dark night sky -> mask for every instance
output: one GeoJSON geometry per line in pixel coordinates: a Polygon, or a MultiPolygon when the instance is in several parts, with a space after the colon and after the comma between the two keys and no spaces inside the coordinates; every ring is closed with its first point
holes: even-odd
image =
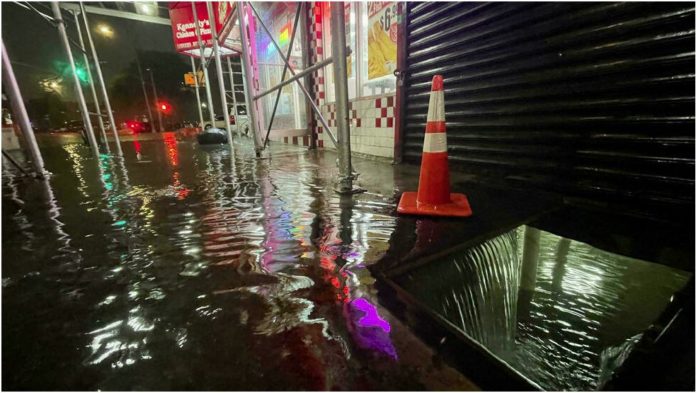
{"type": "MultiPolygon", "coordinates": [[[[25,99],[34,98],[42,94],[38,81],[56,72],[54,61],[67,61],[57,30],[37,14],[14,3],[3,2],[1,6],[2,18],[2,36],[9,55],[13,63],[16,76],[25,99]],[[27,65],[15,64],[19,62],[27,65]]],[[[112,17],[89,14],[90,25],[100,61],[106,61],[102,68],[107,84],[113,76],[135,59],[135,48],[142,50],[154,50],[175,53],[172,40],[171,28],[167,26],[112,17]],[[111,26],[115,33],[114,38],[108,39],[93,32],[98,23],[105,23],[111,26]]],[[[72,16],[66,10],[62,10],[64,19],[68,22],[68,33],[77,43],[78,39],[72,16]]],[[[67,83],[64,92],[64,99],[73,101],[73,86],[67,83]]],[[[33,3],[34,7],[41,10],[51,16],[49,3],[33,3]]],[[[76,59],[82,60],[80,53],[73,48],[73,55],[76,59]]]]}

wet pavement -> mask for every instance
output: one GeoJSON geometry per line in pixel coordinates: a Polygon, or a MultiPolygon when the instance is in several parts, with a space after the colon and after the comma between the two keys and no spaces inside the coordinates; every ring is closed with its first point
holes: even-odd
{"type": "Polygon", "coordinates": [[[356,159],[354,164],[368,193],[344,198],[333,192],[336,155],[281,145],[271,146],[271,159],[255,160],[249,140],[236,141],[232,153],[228,147],[200,147],[190,141],[179,141],[169,132],[160,140],[123,142],[125,161],[103,155],[97,160],[81,143],[66,143],[65,137],[42,138],[42,149],[51,178],[43,182],[22,178],[9,165],[3,165],[3,240],[2,263],[3,347],[3,389],[60,390],[183,390],[286,390],[323,389],[378,390],[468,390],[477,388],[466,378],[446,365],[405,326],[378,303],[370,267],[388,250],[394,226],[395,169],[383,162],[356,159]]]}

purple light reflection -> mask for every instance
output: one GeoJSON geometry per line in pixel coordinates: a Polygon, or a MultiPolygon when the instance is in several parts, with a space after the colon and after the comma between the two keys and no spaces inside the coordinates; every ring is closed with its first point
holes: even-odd
{"type": "Polygon", "coordinates": [[[389,334],[391,328],[390,324],[385,320],[380,317],[377,312],[376,307],[363,298],[357,298],[350,304],[354,307],[366,314],[356,322],[362,327],[378,327],[389,334]]]}

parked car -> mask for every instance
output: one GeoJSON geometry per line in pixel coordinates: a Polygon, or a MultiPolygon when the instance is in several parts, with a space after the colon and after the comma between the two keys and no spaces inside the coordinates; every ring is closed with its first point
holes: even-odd
{"type": "Polygon", "coordinates": [[[150,123],[148,122],[144,122],[136,120],[128,120],[127,122],[126,120],[126,125],[133,133],[134,134],[143,133],[147,133],[152,132],[152,127],[150,123]]]}
{"type": "MultiPolygon", "coordinates": [[[[238,119],[235,118],[234,114],[230,114],[230,123],[232,131],[240,132],[245,135],[249,134],[248,133],[248,120],[247,115],[245,110],[241,108],[238,108],[238,119]]],[[[225,129],[224,115],[219,115],[215,117],[215,124],[211,124],[209,120],[203,123],[198,125],[205,130],[212,127],[225,129]]]]}

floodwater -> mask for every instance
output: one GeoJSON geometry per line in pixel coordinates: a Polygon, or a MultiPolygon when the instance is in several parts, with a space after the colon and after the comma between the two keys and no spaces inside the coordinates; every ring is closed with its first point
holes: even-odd
{"type": "Polygon", "coordinates": [[[536,385],[545,390],[593,390],[601,388],[648,327],[656,320],[674,293],[682,288],[692,275],[687,272],[603,251],[584,243],[565,238],[528,226],[521,226],[511,231],[394,278],[395,282],[536,385]]]}
{"type": "MultiPolygon", "coordinates": [[[[124,141],[125,161],[103,155],[96,159],[83,144],[44,140],[43,153],[52,177],[44,182],[23,178],[8,165],[3,165],[2,330],[3,389],[10,390],[308,390],[468,390],[478,388],[450,367],[377,301],[376,280],[368,269],[390,252],[401,256],[440,247],[433,238],[461,243],[483,223],[495,226],[494,213],[503,210],[494,200],[496,192],[468,194],[476,212],[489,200],[489,212],[464,221],[395,217],[396,194],[417,179],[417,169],[356,158],[354,164],[368,193],[342,198],[333,191],[336,174],[335,154],[272,144],[270,159],[256,160],[249,140],[235,140],[235,146],[201,147],[167,133],[159,140],[124,141]]],[[[597,390],[630,348],[691,275],[678,270],[613,254],[526,225],[474,246],[393,276],[391,280],[544,390],[597,390]]]]}
{"type": "Polygon", "coordinates": [[[232,153],[227,146],[202,148],[189,141],[177,141],[170,132],[161,140],[124,142],[125,161],[102,154],[98,160],[81,143],[48,143],[42,147],[47,168],[54,175],[44,182],[22,178],[8,165],[3,165],[2,330],[3,389],[58,390],[236,390],[283,390],[328,389],[373,390],[476,389],[465,377],[435,359],[434,354],[376,302],[374,280],[367,269],[386,249],[395,223],[392,170],[389,165],[364,163],[384,172],[368,193],[345,198],[334,193],[335,155],[282,146],[272,146],[271,160],[255,160],[249,141],[236,141],[232,153]]]}

